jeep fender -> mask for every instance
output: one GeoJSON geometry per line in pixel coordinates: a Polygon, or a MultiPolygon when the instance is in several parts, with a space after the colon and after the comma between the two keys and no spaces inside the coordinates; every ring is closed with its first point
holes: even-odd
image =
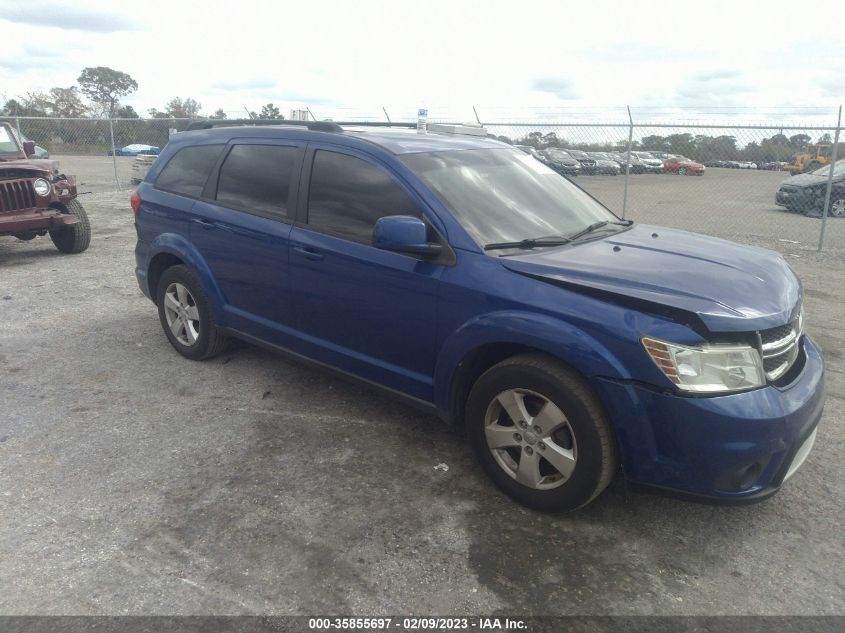
{"type": "Polygon", "coordinates": [[[558,358],[589,379],[598,376],[625,380],[631,377],[628,370],[606,347],[580,329],[562,320],[546,315],[517,311],[499,311],[478,316],[467,322],[451,334],[443,344],[436,362],[434,379],[435,391],[435,405],[441,411],[450,411],[452,385],[462,361],[475,350],[490,344],[515,344],[538,349],[558,358]]]}

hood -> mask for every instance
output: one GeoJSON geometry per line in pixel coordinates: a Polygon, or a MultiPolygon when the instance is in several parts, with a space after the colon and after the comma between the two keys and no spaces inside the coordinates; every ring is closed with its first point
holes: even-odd
{"type": "Polygon", "coordinates": [[[0,161],[0,173],[4,170],[30,170],[39,172],[52,174],[58,172],[59,161],[48,159],[15,159],[13,160],[0,161]]]}
{"type": "MultiPolygon", "coordinates": [[[[788,178],[781,182],[781,185],[790,185],[798,187],[804,187],[816,185],[826,185],[829,176],[820,176],[809,173],[799,174],[788,178]]],[[[843,179],[843,176],[834,176],[833,181],[835,182],[843,179]]]]}
{"type": "Polygon", "coordinates": [[[503,265],[512,271],[575,289],[603,295],[613,295],[696,315],[710,332],[746,332],[780,326],[789,322],[802,295],[801,283],[783,258],[776,252],[682,231],[647,225],[634,225],[631,229],[600,239],[531,254],[502,258],[503,265]]]}

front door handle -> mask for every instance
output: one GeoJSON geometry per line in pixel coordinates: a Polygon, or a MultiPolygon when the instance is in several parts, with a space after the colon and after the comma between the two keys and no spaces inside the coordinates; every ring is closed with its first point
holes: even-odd
{"type": "Polygon", "coordinates": [[[311,247],[305,246],[294,246],[293,249],[296,253],[308,259],[318,261],[324,259],[324,254],[311,247]]]}
{"type": "Polygon", "coordinates": [[[212,230],[218,227],[216,224],[210,220],[203,218],[192,218],[192,222],[198,225],[207,230],[212,230]]]}

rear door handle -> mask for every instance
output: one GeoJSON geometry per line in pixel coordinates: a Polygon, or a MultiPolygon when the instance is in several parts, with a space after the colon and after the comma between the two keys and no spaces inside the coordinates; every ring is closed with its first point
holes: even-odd
{"type": "Polygon", "coordinates": [[[324,254],[311,247],[305,246],[294,246],[293,249],[296,253],[308,259],[318,261],[324,259],[324,254]]]}

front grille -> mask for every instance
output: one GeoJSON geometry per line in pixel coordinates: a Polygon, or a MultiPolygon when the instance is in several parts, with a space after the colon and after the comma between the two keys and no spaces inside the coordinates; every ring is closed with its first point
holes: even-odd
{"type": "Polygon", "coordinates": [[[799,310],[799,316],[788,324],[758,332],[758,344],[767,378],[771,381],[775,381],[786,373],[798,357],[803,325],[799,310]]]}
{"type": "Polygon", "coordinates": [[[0,181],[0,212],[7,212],[28,209],[36,207],[36,198],[32,180],[27,179],[12,180],[0,181]]]}

